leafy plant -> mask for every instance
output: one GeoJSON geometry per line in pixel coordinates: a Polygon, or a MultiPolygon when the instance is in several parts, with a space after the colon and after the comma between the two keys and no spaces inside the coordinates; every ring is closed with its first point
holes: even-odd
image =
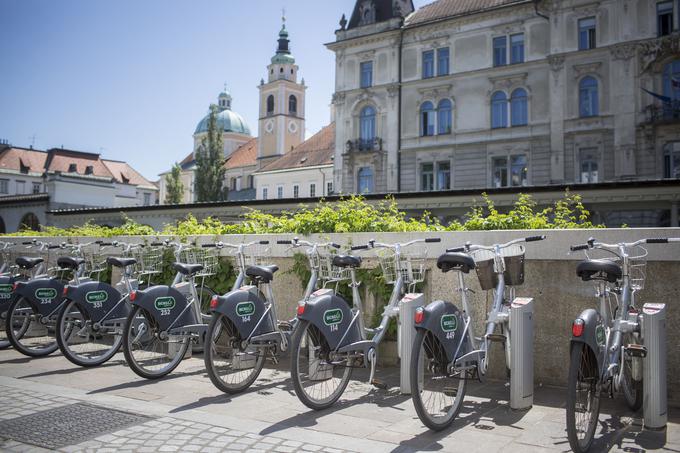
{"type": "Polygon", "coordinates": [[[181,202],[184,194],[184,186],[181,180],[181,167],[176,162],[170,173],[165,176],[166,188],[166,192],[165,204],[177,204],[181,202]]]}
{"type": "Polygon", "coordinates": [[[218,201],[224,198],[223,182],[226,170],[224,167],[224,157],[222,131],[218,124],[217,117],[219,112],[217,106],[211,104],[209,113],[207,135],[203,139],[201,144],[195,154],[196,165],[195,178],[195,187],[197,202],[203,202],[218,201]]]}

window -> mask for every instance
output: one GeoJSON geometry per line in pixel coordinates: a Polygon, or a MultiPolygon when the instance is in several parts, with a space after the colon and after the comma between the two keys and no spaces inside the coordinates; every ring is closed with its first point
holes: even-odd
{"type": "Polygon", "coordinates": [[[361,167],[358,171],[358,191],[360,194],[373,192],[374,188],[373,181],[373,171],[371,167],[361,167]]]}
{"type": "Polygon", "coordinates": [[[41,183],[37,182],[33,182],[32,187],[32,193],[35,194],[39,194],[41,191],[41,183]]]}
{"type": "Polygon", "coordinates": [[[360,88],[367,88],[372,86],[373,62],[369,61],[370,62],[362,62],[360,65],[360,88]]]}
{"type": "Polygon", "coordinates": [[[0,194],[8,194],[9,192],[9,180],[7,179],[0,179],[0,194]]]}
{"type": "Polygon", "coordinates": [[[502,157],[494,158],[492,162],[493,170],[493,186],[497,188],[513,186],[514,187],[527,186],[527,176],[528,172],[526,155],[516,155],[508,157],[502,157]],[[510,161],[510,166],[507,165],[510,161]]]}
{"type": "Polygon", "coordinates": [[[70,173],[74,173],[77,172],[77,164],[73,163],[69,164],[68,172],[70,173]]]}
{"type": "Polygon", "coordinates": [[[376,131],[375,122],[376,113],[374,108],[371,106],[366,106],[361,110],[360,117],[360,140],[361,142],[360,147],[370,149],[375,138],[376,131]]]}
{"type": "Polygon", "coordinates": [[[268,198],[268,188],[266,187],[262,189],[262,198],[263,200],[267,200],[268,198]]]}
{"type": "Polygon", "coordinates": [[[597,183],[599,179],[599,167],[597,157],[597,148],[585,148],[580,151],[580,182],[585,183],[597,183]]]}
{"type": "Polygon", "coordinates": [[[507,97],[505,93],[500,90],[492,95],[491,104],[491,128],[504,128],[508,126],[508,122],[507,118],[508,116],[507,97]]]}
{"type": "Polygon", "coordinates": [[[251,188],[255,188],[254,181],[254,176],[252,175],[248,175],[247,179],[248,183],[248,188],[253,189],[251,188]]]}
{"type": "Polygon", "coordinates": [[[659,37],[671,34],[673,29],[673,1],[665,1],[663,2],[657,3],[657,33],[659,37]]]}
{"type": "Polygon", "coordinates": [[[297,100],[296,96],[292,95],[289,98],[289,112],[292,114],[296,114],[297,112],[297,100]]]}
{"type": "Polygon", "coordinates": [[[277,188],[277,198],[282,200],[284,192],[284,187],[281,185],[280,184],[277,188]]]}
{"type": "Polygon", "coordinates": [[[432,50],[423,52],[422,57],[422,78],[433,78],[435,73],[434,68],[435,63],[434,60],[434,52],[435,51],[432,50]]]}
{"type": "Polygon", "coordinates": [[[294,186],[293,184],[293,198],[299,198],[299,185],[295,184],[294,186]]]}
{"type": "Polygon", "coordinates": [[[316,185],[315,183],[311,183],[310,186],[310,197],[316,197],[316,185]]]}
{"type": "Polygon", "coordinates": [[[25,187],[25,181],[16,181],[16,193],[17,195],[26,194],[25,187]]]}
{"type": "Polygon", "coordinates": [[[272,115],[274,112],[275,107],[275,103],[274,96],[273,95],[269,95],[267,99],[267,115],[272,115]]]}
{"type": "Polygon", "coordinates": [[[579,82],[579,111],[581,117],[591,117],[599,115],[598,84],[597,80],[591,76],[586,76],[579,82]]]}
{"type": "Polygon", "coordinates": [[[439,102],[438,107],[437,114],[438,130],[438,134],[450,134],[452,130],[452,105],[451,101],[447,99],[444,99],[439,102]]]}
{"type": "Polygon", "coordinates": [[[93,166],[91,165],[87,165],[85,169],[85,174],[88,175],[92,175],[93,173],[93,166]]]}
{"type": "Polygon", "coordinates": [[[675,101],[680,101],[680,60],[676,60],[666,65],[663,71],[663,94],[675,101]]]}
{"type": "Polygon", "coordinates": [[[333,182],[327,182],[327,195],[329,195],[333,194],[333,182]]]}
{"type": "Polygon", "coordinates": [[[449,162],[439,162],[437,165],[437,190],[447,190],[451,189],[451,168],[449,162]]]}
{"type": "Polygon", "coordinates": [[[233,177],[231,178],[230,179],[230,190],[235,191],[237,190],[236,180],[237,179],[233,177]]]}
{"type": "Polygon", "coordinates": [[[236,178],[235,189],[237,191],[241,191],[242,189],[242,178],[243,177],[239,176],[236,178]]]}
{"type": "Polygon", "coordinates": [[[35,214],[31,213],[26,213],[22,218],[20,222],[20,229],[23,230],[28,229],[34,231],[38,231],[40,227],[39,220],[35,214]]]}
{"type": "Polygon", "coordinates": [[[680,142],[669,142],[664,147],[664,178],[669,178],[680,179],[680,142]]]}
{"type": "Polygon", "coordinates": [[[578,20],[579,34],[578,40],[579,50],[583,50],[594,49],[596,46],[596,20],[593,16],[589,18],[582,19],[578,20]]]}
{"type": "Polygon", "coordinates": [[[507,39],[504,35],[503,37],[498,37],[493,39],[493,66],[502,66],[507,64],[507,39]]]}
{"type": "Polygon", "coordinates": [[[151,194],[149,193],[144,193],[143,196],[143,202],[144,206],[148,206],[151,205],[151,194]]]}
{"type": "Polygon", "coordinates": [[[449,75],[449,63],[450,59],[449,54],[449,47],[445,48],[441,48],[437,50],[437,76],[444,76],[449,75]]]}
{"type": "Polygon", "coordinates": [[[513,91],[511,95],[511,126],[524,126],[528,124],[528,111],[527,92],[522,88],[518,88],[513,91]]]}
{"type": "Polygon", "coordinates": [[[435,112],[433,104],[428,101],[421,105],[421,136],[433,136],[435,133],[435,112]]]}
{"type": "Polygon", "coordinates": [[[524,63],[524,34],[522,33],[510,35],[510,53],[510,63],[513,64],[524,63]]]}
{"type": "Polygon", "coordinates": [[[421,191],[434,191],[434,164],[430,163],[425,163],[427,164],[422,164],[421,169],[421,191]]]}

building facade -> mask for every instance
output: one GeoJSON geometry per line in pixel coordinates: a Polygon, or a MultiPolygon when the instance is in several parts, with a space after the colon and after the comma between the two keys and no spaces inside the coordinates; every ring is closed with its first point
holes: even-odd
{"type": "MultiPolygon", "coordinates": [[[[680,170],[680,2],[644,0],[569,0],[555,1],[481,0],[473,2],[439,0],[414,12],[411,1],[358,0],[350,20],[342,21],[334,42],[327,45],[336,55],[336,89],[333,99],[337,126],[334,183],[344,193],[436,191],[569,185],[577,191],[580,184],[679,178],[680,170]]],[[[599,220],[608,224],[677,225],[678,197],[637,204],[628,192],[612,193],[611,205],[596,212],[599,220]]]]}

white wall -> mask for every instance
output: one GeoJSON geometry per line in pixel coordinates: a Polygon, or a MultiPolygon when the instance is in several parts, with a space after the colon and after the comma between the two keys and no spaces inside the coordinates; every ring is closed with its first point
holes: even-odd
{"type": "Polygon", "coordinates": [[[263,189],[268,188],[268,199],[277,199],[277,195],[278,187],[283,187],[283,198],[294,198],[294,187],[296,184],[299,188],[299,193],[298,198],[304,198],[311,197],[310,190],[311,184],[315,184],[316,190],[315,197],[320,197],[328,195],[327,190],[327,183],[333,182],[333,168],[331,164],[326,166],[301,169],[285,170],[272,172],[260,173],[255,173],[255,185],[257,190],[256,197],[259,200],[263,199],[263,189]]]}

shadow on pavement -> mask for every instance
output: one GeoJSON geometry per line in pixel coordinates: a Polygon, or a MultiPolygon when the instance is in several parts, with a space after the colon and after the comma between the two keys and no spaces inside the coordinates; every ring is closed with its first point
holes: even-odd
{"type": "MultiPolygon", "coordinates": [[[[146,379],[137,380],[90,391],[87,394],[95,394],[111,392],[119,390],[142,387],[151,386],[155,384],[164,382],[168,380],[197,375],[206,374],[205,369],[201,369],[191,372],[182,372],[172,373],[162,378],[150,380],[146,379]]],[[[130,373],[134,374],[131,370],[130,373]]]]}
{"type": "Polygon", "coordinates": [[[626,452],[635,453],[644,453],[650,450],[657,450],[662,448],[666,451],[671,452],[680,452],[680,450],[665,447],[667,440],[667,430],[654,431],[648,430],[643,430],[641,418],[622,417],[618,415],[610,415],[605,420],[600,415],[599,424],[600,428],[596,432],[594,440],[590,450],[593,451],[608,452],[615,448],[626,452]],[[625,423],[622,418],[630,420],[625,423]]]}
{"type": "Polygon", "coordinates": [[[92,368],[83,367],[75,366],[74,367],[65,369],[48,371],[44,372],[21,376],[18,377],[21,379],[26,379],[33,378],[50,376],[55,375],[64,375],[73,373],[88,369],[96,369],[122,365],[125,363],[123,360],[118,360],[114,361],[110,361],[96,367],[92,368]]]}
{"type": "Polygon", "coordinates": [[[0,365],[3,364],[21,364],[29,362],[33,360],[39,360],[43,358],[49,357],[50,356],[47,356],[43,357],[24,357],[13,359],[2,361],[1,360],[0,365]]]}

